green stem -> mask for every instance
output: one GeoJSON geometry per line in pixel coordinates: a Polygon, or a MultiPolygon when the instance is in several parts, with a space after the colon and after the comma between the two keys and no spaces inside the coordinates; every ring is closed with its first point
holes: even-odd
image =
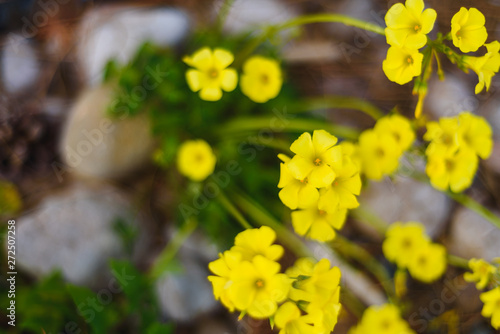
{"type": "Polygon", "coordinates": [[[217,199],[224,207],[240,224],[244,229],[251,229],[252,225],[247,221],[241,213],[228,199],[225,195],[221,192],[217,198],[217,199]]]}
{"type": "Polygon", "coordinates": [[[350,211],[350,215],[360,222],[368,225],[376,231],[380,236],[384,237],[389,224],[372,212],[361,207],[361,206],[350,211]]]}
{"type": "Polygon", "coordinates": [[[188,219],[179,231],[175,234],[168,244],[163,250],[153,265],[149,273],[150,277],[154,279],[157,279],[167,271],[169,265],[185,241],[195,230],[197,226],[197,220],[193,218],[188,219]]]}
{"type": "Polygon", "coordinates": [[[219,133],[223,135],[234,133],[240,133],[246,131],[263,131],[280,133],[278,132],[311,132],[318,129],[323,129],[336,136],[347,139],[355,140],[359,137],[360,131],[349,127],[338,125],[330,124],[323,120],[307,119],[290,119],[280,120],[276,117],[264,116],[259,117],[255,117],[239,118],[228,122],[221,126],[219,133]]]}
{"type": "Polygon", "coordinates": [[[452,265],[452,266],[468,270],[470,269],[468,265],[468,260],[464,258],[457,256],[449,254],[447,256],[447,260],[448,264],[452,265]]]}
{"type": "Polygon", "coordinates": [[[321,109],[333,108],[344,109],[358,110],[376,120],[384,116],[384,113],[378,108],[372,104],[364,100],[353,97],[341,96],[330,96],[322,98],[314,98],[306,99],[293,106],[289,112],[303,112],[321,109]]]}
{"type": "Polygon", "coordinates": [[[461,193],[455,193],[448,191],[444,193],[452,199],[478,214],[500,229],[500,218],[488,209],[470,197],[465,194],[461,193]]]}
{"type": "Polygon", "coordinates": [[[217,28],[220,32],[221,31],[224,25],[225,21],[230,9],[234,2],[234,0],[225,0],[223,2],[218,15],[217,20],[217,28]]]}
{"type": "Polygon", "coordinates": [[[388,273],[382,265],[367,251],[358,245],[350,241],[337,233],[335,240],[330,243],[331,247],[340,253],[345,257],[353,259],[363,266],[374,275],[377,280],[378,280],[389,297],[395,299],[397,298],[395,292],[394,287],[391,283],[392,280],[388,273]]]}
{"type": "Polygon", "coordinates": [[[266,225],[275,230],[280,241],[298,256],[305,257],[311,257],[313,256],[311,252],[296,235],[291,232],[267,211],[252,200],[245,196],[234,192],[231,197],[234,199],[235,203],[253,219],[258,226],[266,225]]]}

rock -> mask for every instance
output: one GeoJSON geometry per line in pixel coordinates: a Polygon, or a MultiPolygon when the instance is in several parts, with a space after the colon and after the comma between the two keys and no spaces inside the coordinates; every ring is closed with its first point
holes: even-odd
{"type": "Polygon", "coordinates": [[[474,87],[467,83],[467,80],[452,73],[447,73],[444,82],[436,78],[431,79],[428,85],[428,94],[424,106],[424,113],[429,113],[436,119],[443,117],[452,117],[463,111],[473,111],[478,108],[479,102],[478,98],[474,95],[474,87]]]}
{"type": "Polygon", "coordinates": [[[4,88],[10,93],[16,93],[34,84],[40,72],[40,68],[35,50],[28,39],[14,33],[10,33],[7,38],[3,48],[1,63],[2,80],[4,88]]]}
{"type": "MultiPolygon", "coordinates": [[[[375,9],[374,2],[369,0],[348,0],[346,1],[325,2],[325,11],[329,11],[333,14],[339,14],[348,16],[365,21],[379,24],[380,25],[385,26],[384,17],[386,12],[378,13],[375,9]]],[[[352,27],[344,25],[340,23],[325,23],[332,34],[335,38],[349,42],[348,38],[354,37],[358,40],[353,41],[358,47],[370,43],[372,38],[376,38],[385,41],[384,38],[378,38],[376,34],[352,27]],[[359,31],[356,35],[356,29],[359,31]]]]}
{"type": "Polygon", "coordinates": [[[17,222],[17,265],[37,277],[46,275],[57,269],[61,270],[64,277],[71,283],[93,286],[99,286],[109,274],[108,263],[109,259],[124,256],[122,241],[113,229],[113,224],[116,218],[121,218],[131,222],[130,203],[118,190],[110,186],[92,186],[76,183],[61,192],[47,197],[34,210],[19,218],[17,222]]]}
{"type": "Polygon", "coordinates": [[[83,176],[106,179],[120,177],[147,163],[150,159],[154,144],[154,140],[150,134],[150,127],[148,117],[144,113],[134,117],[127,117],[123,119],[111,119],[106,116],[106,110],[113,97],[113,87],[108,85],[94,88],[83,93],[72,108],[62,132],[62,139],[60,145],[61,156],[68,167],[64,168],[53,164],[53,166],[60,180],[68,170],[83,176]]]}
{"type": "Polygon", "coordinates": [[[334,61],[339,59],[342,55],[341,50],[329,41],[296,41],[290,43],[284,47],[282,56],[287,63],[322,62],[334,61]]]}
{"type": "Polygon", "coordinates": [[[156,288],[161,309],[164,315],[177,321],[186,322],[207,313],[220,306],[218,301],[215,301],[211,284],[207,278],[210,274],[208,267],[208,263],[217,258],[217,251],[216,246],[211,243],[201,234],[195,233],[187,239],[177,253],[177,257],[182,265],[182,272],[176,273],[170,272],[159,278],[156,283],[156,288]]]}
{"type": "Polygon", "coordinates": [[[182,41],[189,31],[190,21],[186,13],[182,10],[166,7],[155,9],[142,9],[132,6],[103,6],[92,10],[83,18],[79,33],[77,49],[77,56],[82,66],[86,82],[90,85],[95,85],[101,82],[104,68],[107,62],[113,58],[122,64],[128,62],[135,54],[139,46],[145,42],[150,41],[161,46],[173,46],[182,41]]]}
{"type": "MultiPolygon", "coordinates": [[[[500,229],[491,224],[491,223],[471,210],[462,207],[457,211],[452,220],[448,243],[449,253],[466,258],[482,258],[489,261],[496,257],[500,257],[500,229]]],[[[498,212],[496,214],[500,216],[498,212]]]]}
{"type": "MultiPolygon", "coordinates": [[[[285,22],[297,16],[296,12],[290,4],[285,4],[276,0],[256,0],[252,1],[240,0],[235,0],[228,11],[224,25],[224,29],[227,33],[236,34],[254,30],[257,27],[266,26],[285,22]]],[[[216,8],[216,14],[222,8],[216,8]]]]}
{"type": "MultiPolygon", "coordinates": [[[[451,202],[446,195],[435,189],[430,185],[419,182],[407,177],[396,177],[393,182],[387,179],[381,182],[370,182],[368,186],[361,192],[360,201],[361,207],[375,214],[387,223],[415,221],[422,223],[425,226],[427,234],[434,238],[440,234],[444,229],[450,210],[450,206],[451,202]]],[[[364,224],[359,227],[366,229],[364,224]]]]}

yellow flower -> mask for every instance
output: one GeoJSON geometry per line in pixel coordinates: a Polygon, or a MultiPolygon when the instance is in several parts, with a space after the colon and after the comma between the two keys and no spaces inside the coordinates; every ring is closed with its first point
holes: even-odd
{"type": "Polygon", "coordinates": [[[329,207],[337,209],[352,209],[358,207],[359,203],[356,196],[360,194],[362,184],[358,169],[354,163],[347,158],[343,158],[344,161],[341,167],[335,169],[336,173],[336,178],[330,185],[326,187],[319,199],[319,205],[323,207],[329,207]]]}
{"type": "Polygon", "coordinates": [[[385,20],[387,27],[385,31],[388,44],[392,46],[406,47],[412,49],[418,49],[424,46],[427,42],[427,34],[432,30],[437,16],[435,10],[431,9],[424,10],[424,4],[423,0],[407,0],[405,4],[397,3],[390,8],[385,16],[385,20]]]}
{"type": "Polygon", "coordinates": [[[482,259],[476,259],[474,258],[469,260],[468,265],[472,272],[468,272],[464,274],[465,281],[470,282],[476,282],[476,288],[479,290],[484,289],[487,285],[492,277],[497,271],[496,267],[482,259]]]}
{"type": "Polygon", "coordinates": [[[230,279],[231,283],[228,288],[228,296],[238,310],[246,312],[251,316],[258,319],[262,319],[270,317],[276,312],[278,303],[283,302],[286,298],[290,288],[291,280],[284,274],[279,273],[280,269],[280,265],[276,262],[272,261],[261,255],[256,255],[252,261],[244,261],[238,264],[230,273],[230,279]]]}
{"type": "Polygon", "coordinates": [[[276,234],[274,230],[267,226],[263,226],[257,229],[248,229],[238,234],[235,239],[234,245],[231,249],[231,251],[240,253],[242,257],[242,260],[251,261],[257,255],[263,256],[272,261],[277,261],[282,257],[284,250],[282,246],[273,243],[276,238],[276,234]]]}
{"type": "Polygon", "coordinates": [[[327,209],[316,205],[311,208],[291,212],[292,224],[296,233],[303,236],[316,240],[324,242],[329,241],[334,239],[336,234],[335,229],[340,231],[345,221],[348,210],[335,210],[331,208],[327,209]]]}
{"type": "Polygon", "coordinates": [[[460,135],[458,117],[451,117],[447,118],[442,118],[437,122],[427,122],[427,130],[423,138],[427,141],[431,141],[431,142],[426,151],[426,155],[441,154],[452,153],[456,152],[462,143],[462,136],[460,135]]]}
{"type": "Polygon", "coordinates": [[[183,59],[184,62],[195,69],[189,69],[186,73],[186,79],[190,89],[194,92],[200,91],[199,95],[201,99],[208,101],[218,101],[222,96],[222,90],[229,92],[235,89],[237,84],[237,74],[236,70],[227,67],[233,62],[234,58],[230,52],[218,48],[213,51],[207,46],[195,52],[192,56],[185,56],[183,59]]]}
{"type": "Polygon", "coordinates": [[[363,132],[359,138],[359,149],[363,167],[362,168],[364,174],[369,178],[375,180],[380,180],[385,175],[389,175],[395,171],[398,166],[401,151],[394,137],[390,134],[381,134],[376,132],[372,129],[363,132]]]}
{"type": "Polygon", "coordinates": [[[209,263],[208,268],[217,276],[209,276],[208,279],[213,285],[214,295],[216,300],[220,300],[232,313],[235,308],[227,293],[226,287],[230,281],[229,277],[232,269],[241,262],[241,254],[237,252],[226,251],[222,254],[219,254],[219,259],[209,263]]]}
{"type": "Polygon", "coordinates": [[[416,249],[408,264],[408,269],[412,277],[426,283],[433,282],[442,276],[446,270],[447,263],[446,254],[446,248],[441,245],[433,243],[428,243],[416,249]]]}
{"type": "Polygon", "coordinates": [[[309,183],[307,176],[305,179],[299,180],[293,177],[287,166],[287,163],[281,163],[280,168],[280,179],[277,187],[282,189],[279,193],[279,197],[286,206],[293,210],[299,208],[301,209],[310,207],[316,204],[319,198],[319,191],[309,183]]]}
{"type": "Polygon", "coordinates": [[[426,172],[430,179],[431,184],[437,189],[444,191],[448,189],[448,187],[454,192],[460,192],[468,188],[472,183],[478,164],[478,158],[472,150],[462,149],[455,153],[447,153],[447,152],[428,155],[428,162],[426,168],[426,172]]]}
{"type": "Polygon", "coordinates": [[[194,181],[202,181],[212,174],[214,170],[216,162],[216,158],[209,144],[203,140],[189,140],[182,144],[179,149],[177,159],[177,166],[180,173],[194,181]]]}
{"type": "Polygon", "coordinates": [[[462,143],[467,147],[473,150],[477,155],[483,159],[487,159],[491,153],[493,144],[492,137],[492,130],[488,123],[483,117],[477,116],[468,112],[464,112],[459,115],[459,122],[461,130],[460,133],[462,143]]]}
{"type": "Polygon", "coordinates": [[[475,8],[471,8],[468,10],[462,6],[460,10],[454,15],[451,21],[451,33],[454,46],[458,47],[461,51],[465,53],[477,51],[485,42],[488,35],[485,26],[485,17],[480,11],[475,8]]]}
{"type": "Polygon", "coordinates": [[[282,75],[279,65],[277,61],[259,56],[253,56],[244,63],[243,68],[243,73],[240,84],[242,92],[248,97],[255,102],[262,103],[266,102],[271,99],[276,97],[279,93],[282,85],[282,75]]]}
{"type": "Polygon", "coordinates": [[[404,224],[400,222],[396,222],[389,227],[386,233],[386,238],[383,243],[382,247],[384,255],[389,261],[396,263],[399,268],[407,268],[411,258],[418,248],[422,247],[427,244],[429,240],[424,231],[424,227],[421,223],[415,222],[409,222],[404,224]]]}
{"type": "Polygon", "coordinates": [[[481,294],[480,297],[481,300],[484,304],[481,314],[485,317],[491,317],[491,322],[494,329],[500,329],[500,287],[496,287],[496,288],[487,292],[481,294]]]}
{"type": "Polygon", "coordinates": [[[337,142],[337,138],[324,130],[314,130],[312,139],[310,133],[304,133],[296,140],[291,145],[290,150],[296,154],[287,165],[289,170],[294,178],[301,180],[308,179],[309,184],[318,188],[324,187],[332,183],[335,177],[335,174],[331,167],[332,166],[341,162],[342,155],[340,146],[334,146],[337,142]]]}
{"type": "Polygon", "coordinates": [[[487,92],[491,84],[492,77],[499,71],[500,65],[500,44],[497,40],[493,42],[485,45],[488,51],[485,56],[479,57],[464,57],[464,61],[478,76],[479,81],[475,88],[475,93],[478,94],[486,87],[487,92]]]}
{"type": "Polygon", "coordinates": [[[419,53],[417,49],[408,49],[395,46],[391,46],[388,50],[386,58],[383,62],[383,70],[389,80],[402,85],[408,83],[415,77],[420,75],[422,68],[423,54],[419,53]]]}
{"type": "Polygon", "coordinates": [[[306,323],[306,317],[302,316],[301,312],[297,305],[292,302],[287,302],[279,307],[274,317],[274,321],[277,327],[280,328],[279,334],[299,334],[314,333],[314,327],[311,325],[306,323]]]}
{"type": "Polygon", "coordinates": [[[349,334],[414,334],[415,332],[409,327],[408,323],[401,318],[399,309],[395,305],[389,304],[384,304],[379,306],[371,306],[366,309],[361,320],[356,327],[350,329],[349,334]]]}
{"type": "Polygon", "coordinates": [[[395,114],[393,115],[384,117],[378,120],[374,128],[375,131],[379,133],[388,133],[393,136],[401,151],[407,150],[411,145],[415,139],[415,134],[412,128],[410,121],[405,117],[395,114]]]}
{"type": "Polygon", "coordinates": [[[326,298],[318,298],[312,301],[307,305],[306,310],[308,314],[305,317],[307,321],[313,324],[316,331],[315,333],[322,334],[331,333],[334,329],[337,323],[339,314],[341,309],[341,305],[339,301],[340,297],[340,287],[337,288],[325,295],[326,298]]]}
{"type": "Polygon", "coordinates": [[[358,169],[360,173],[361,171],[362,165],[361,158],[359,152],[359,147],[355,143],[348,141],[343,140],[339,145],[341,147],[343,159],[349,158],[355,165],[358,169]]]}

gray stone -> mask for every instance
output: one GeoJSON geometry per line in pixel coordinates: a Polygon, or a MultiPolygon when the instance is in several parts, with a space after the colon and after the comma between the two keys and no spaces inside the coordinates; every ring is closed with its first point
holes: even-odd
{"type": "Polygon", "coordinates": [[[448,243],[449,253],[466,258],[482,258],[489,261],[496,257],[500,257],[500,229],[476,213],[466,208],[462,207],[457,211],[452,220],[448,243]]]}
{"type": "Polygon", "coordinates": [[[408,177],[396,177],[393,181],[386,179],[380,182],[370,182],[368,186],[362,191],[360,198],[361,207],[373,213],[389,224],[399,221],[403,222],[414,221],[422,223],[426,229],[426,233],[432,237],[438,236],[444,229],[450,210],[451,201],[444,194],[427,184],[416,181],[408,177]]]}
{"type": "Polygon", "coordinates": [[[99,286],[104,278],[109,277],[108,264],[109,259],[124,256],[122,241],[113,229],[113,222],[119,217],[128,221],[132,220],[129,201],[114,187],[99,185],[86,185],[77,182],[61,192],[46,197],[38,207],[18,219],[17,234],[17,265],[38,278],[48,274],[57,269],[61,271],[66,280],[72,283],[99,286]]]}
{"type": "Polygon", "coordinates": [[[464,78],[459,77],[455,74],[447,73],[444,82],[436,78],[431,79],[428,85],[428,94],[425,101],[424,108],[424,112],[430,113],[435,120],[442,117],[452,117],[457,115],[463,111],[474,111],[478,106],[478,100],[474,92],[474,87],[468,84],[464,78]]]}
{"type": "Polygon", "coordinates": [[[171,8],[143,9],[133,6],[101,6],[88,12],[83,19],[78,35],[77,56],[81,65],[87,84],[94,85],[101,82],[104,67],[109,60],[113,58],[120,63],[126,63],[135,55],[137,48],[145,42],[150,41],[161,46],[173,46],[182,41],[189,31],[190,21],[186,13],[182,10],[171,8]]]}
{"type": "MultiPolygon", "coordinates": [[[[123,119],[112,119],[106,116],[106,110],[113,97],[113,87],[108,85],[94,88],[83,93],[72,108],[62,132],[62,139],[60,145],[60,151],[69,171],[83,176],[103,179],[121,177],[140,167],[145,165],[150,161],[152,150],[154,146],[154,140],[150,134],[150,124],[147,115],[143,113],[133,117],[127,117],[123,119]]],[[[58,173],[61,178],[63,173],[58,173]]]]}
{"type": "Polygon", "coordinates": [[[3,47],[1,62],[2,83],[5,89],[11,93],[16,93],[34,84],[40,72],[40,66],[38,62],[36,52],[28,40],[21,36],[10,32],[3,47]]]}

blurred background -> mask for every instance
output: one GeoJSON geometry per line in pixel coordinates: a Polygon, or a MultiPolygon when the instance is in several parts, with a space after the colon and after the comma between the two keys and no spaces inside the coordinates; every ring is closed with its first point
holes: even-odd
{"type": "MultiPolygon", "coordinates": [[[[194,33],[215,21],[220,10],[228,10],[222,33],[228,36],[250,31],[262,25],[283,22],[301,14],[324,13],[341,13],[383,25],[384,12],[397,1],[357,0],[318,1],[236,0],[229,9],[219,0],[149,1],[3,0],[0,5],[0,186],[2,217],[17,219],[18,321],[29,319],[23,330],[10,330],[2,306],[0,326],[9,333],[67,332],[96,332],[76,310],[105,314],[102,322],[109,333],[143,333],[129,324],[137,322],[133,315],[136,311],[120,312],[134,304],[113,291],[116,281],[108,266],[109,259],[127,259],[139,272],[149,268],[162,249],[179,232],[172,226],[173,194],[163,172],[150,161],[156,145],[146,119],[122,120],[111,126],[101,114],[111,100],[109,88],[101,84],[108,60],[115,59],[119,65],[129,63],[142,44],[148,41],[173,50],[180,55],[186,53],[186,41],[194,33]],[[74,289],[73,301],[59,291],[66,283],[88,288],[85,292],[74,289]],[[66,149],[82,142],[80,155],[66,149]],[[95,307],[85,296],[91,290],[97,301],[95,307]],[[79,293],[83,304],[75,308],[74,295],[79,293]],[[117,321],[116,316],[127,313],[128,319],[117,321]]],[[[307,25],[299,31],[285,32],[278,46],[287,71],[286,80],[302,95],[313,97],[344,95],[366,99],[386,112],[397,106],[401,113],[411,118],[416,104],[411,85],[400,86],[387,80],[381,66],[388,48],[383,37],[333,23],[307,25]]],[[[467,258],[480,257],[489,260],[500,255],[500,231],[472,212],[460,207],[438,191],[403,176],[394,181],[373,182],[361,196],[361,202],[386,221],[415,220],[423,222],[431,236],[446,245],[451,253],[467,258]]],[[[154,286],[161,314],[156,322],[175,324],[174,333],[272,333],[267,323],[249,319],[239,322],[214,300],[207,276],[207,265],[222,248],[200,232],[195,232],[184,242],[177,255],[183,268],[158,280],[154,286]]],[[[495,144],[491,158],[482,163],[478,177],[468,194],[496,212],[500,209],[500,78],[494,77],[490,91],[474,95],[477,75],[464,73],[444,60],[446,80],[431,79],[423,113],[431,120],[468,110],[486,117],[493,129],[495,144]]],[[[455,324],[455,333],[494,333],[480,314],[481,306],[475,286],[461,282],[452,302],[430,304],[460,272],[450,269],[445,280],[430,287],[414,283],[409,292],[416,302],[412,326],[418,329],[425,317],[420,308],[430,309],[432,317],[455,324]]],[[[437,30],[448,32],[451,18],[461,7],[476,7],[485,14],[489,42],[500,39],[500,0],[427,0],[426,4],[438,12],[437,30]]],[[[360,128],[370,127],[374,123],[368,116],[348,110],[319,110],[333,122],[360,128]]],[[[359,242],[374,254],[380,254],[380,239],[354,221],[343,229],[344,235],[359,242]]],[[[335,333],[344,333],[357,320],[346,311],[335,333]]],[[[422,333],[444,332],[427,319],[422,333]]],[[[2,305],[7,305],[5,280],[2,276],[2,305]]],[[[129,295],[140,300],[141,289],[137,290],[129,295]]],[[[7,264],[2,254],[2,275],[7,264]]],[[[129,270],[116,264],[114,271],[129,270]]],[[[128,276],[120,274],[125,283],[128,276]]]]}

